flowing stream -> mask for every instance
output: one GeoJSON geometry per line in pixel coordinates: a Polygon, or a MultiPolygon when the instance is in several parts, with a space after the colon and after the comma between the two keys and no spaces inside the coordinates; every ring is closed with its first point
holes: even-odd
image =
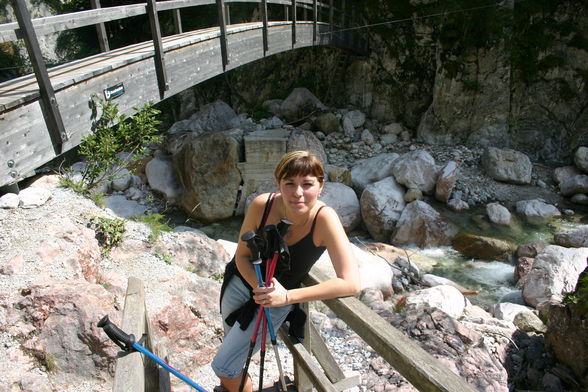
{"type": "MultiPolygon", "coordinates": [[[[516,288],[513,280],[514,266],[515,259],[508,262],[492,260],[477,260],[465,257],[451,247],[439,247],[419,250],[420,253],[435,261],[436,265],[430,273],[450,279],[469,290],[478,291],[478,295],[469,295],[468,299],[473,303],[486,309],[497,302],[505,302],[522,303],[522,298],[520,290],[516,288]]],[[[576,214],[559,218],[543,226],[532,226],[524,223],[513,214],[512,221],[509,227],[491,224],[487,219],[484,206],[464,212],[454,212],[441,205],[434,206],[448,220],[452,222],[460,231],[497,238],[511,242],[516,245],[540,241],[552,243],[554,233],[575,229],[583,225],[588,225],[588,211],[576,211],[576,214]]],[[[236,242],[243,217],[234,217],[223,221],[199,227],[198,228],[214,239],[223,239],[236,242]]]]}

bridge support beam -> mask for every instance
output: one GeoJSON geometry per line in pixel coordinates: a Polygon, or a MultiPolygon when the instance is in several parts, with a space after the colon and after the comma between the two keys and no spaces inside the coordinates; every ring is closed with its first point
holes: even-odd
{"type": "Polygon", "coordinates": [[[220,31],[220,44],[222,60],[223,71],[226,70],[226,66],[228,65],[227,37],[226,30],[226,21],[225,4],[224,0],[216,0],[217,4],[218,12],[218,19],[220,31]]]}
{"type": "MultiPolygon", "coordinates": [[[[105,23],[97,23],[96,27],[98,38],[98,40],[101,52],[106,52],[110,50],[109,45],[107,34],[105,28],[105,23]]],[[[91,0],[91,7],[94,9],[100,9],[101,7],[100,0],[91,0]]]]}
{"type": "Polygon", "coordinates": [[[263,40],[264,56],[268,50],[269,52],[268,33],[268,17],[267,4],[267,0],[262,0],[262,9],[263,35],[263,40]]]}
{"type": "Polygon", "coordinates": [[[292,0],[292,45],[293,49],[296,43],[296,29],[297,13],[296,0],[292,0]]]}
{"type": "Polygon", "coordinates": [[[147,11],[149,18],[152,35],[154,50],[154,59],[159,90],[161,99],[165,98],[165,91],[169,90],[169,86],[164,58],[164,52],[161,35],[161,31],[156,8],[155,0],[147,0],[147,11]]]}
{"type": "Polygon", "coordinates": [[[41,109],[48,129],[56,156],[62,153],[62,144],[68,140],[68,136],[66,132],[55,95],[36,35],[30,16],[24,0],[13,0],[14,10],[32,65],[39,88],[41,103],[41,109]]]}

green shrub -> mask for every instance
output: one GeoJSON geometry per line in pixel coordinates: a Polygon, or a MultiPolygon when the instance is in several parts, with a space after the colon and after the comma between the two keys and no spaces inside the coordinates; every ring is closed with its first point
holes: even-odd
{"type": "Polygon", "coordinates": [[[149,215],[135,217],[134,220],[146,224],[150,228],[152,233],[149,238],[152,242],[156,241],[162,231],[168,232],[172,231],[171,227],[168,225],[168,221],[161,221],[164,219],[164,215],[160,214],[147,214],[149,215]]]}
{"type": "Polygon", "coordinates": [[[79,147],[79,154],[85,157],[87,166],[82,175],[83,187],[87,190],[91,189],[102,181],[114,179],[118,172],[123,168],[139,160],[146,153],[149,143],[159,143],[162,137],[157,128],[160,122],[158,118],[160,111],[154,108],[151,102],[139,108],[133,107],[136,112],[132,117],[119,113],[118,105],[112,102],[107,102],[93,94],[92,101],[92,118],[94,119],[91,134],[85,137],[79,147]],[[116,155],[123,152],[129,153],[124,157],[116,155]]]}
{"type": "Polygon", "coordinates": [[[563,299],[563,304],[572,303],[578,304],[579,308],[584,314],[588,316],[588,267],[580,276],[574,292],[569,294],[563,299]]]}
{"type": "Polygon", "coordinates": [[[117,218],[112,219],[104,217],[95,217],[90,220],[90,227],[92,227],[96,233],[96,237],[100,245],[107,251],[109,251],[123,240],[125,231],[125,219],[117,218]]]}

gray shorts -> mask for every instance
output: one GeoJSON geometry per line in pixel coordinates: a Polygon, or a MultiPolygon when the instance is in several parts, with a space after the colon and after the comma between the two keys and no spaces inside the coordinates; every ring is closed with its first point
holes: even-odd
{"type": "MultiPolygon", "coordinates": [[[[237,321],[232,327],[226,324],[225,319],[228,315],[248,301],[250,297],[249,289],[245,285],[238,276],[233,276],[226,288],[221,304],[224,331],[225,335],[222,343],[211,365],[214,372],[218,377],[234,378],[240,376],[245,364],[259,309],[256,312],[254,317],[248,326],[246,330],[242,330],[237,321]]],[[[288,314],[292,309],[293,305],[283,306],[285,307],[270,308],[270,311],[275,332],[281,326],[288,314]]],[[[254,350],[254,354],[260,349],[261,341],[261,333],[262,327],[260,327],[254,350]]],[[[270,336],[268,332],[267,337],[269,343],[270,336]]]]}

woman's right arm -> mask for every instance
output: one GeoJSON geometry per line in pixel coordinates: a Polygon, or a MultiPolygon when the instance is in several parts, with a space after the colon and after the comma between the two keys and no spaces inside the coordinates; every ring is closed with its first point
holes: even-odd
{"type": "Polygon", "coordinates": [[[243,221],[239,235],[237,248],[235,256],[236,265],[241,275],[249,284],[253,288],[258,287],[258,280],[253,266],[251,263],[251,253],[246,242],[241,240],[241,236],[248,231],[256,231],[264,210],[269,194],[265,193],[257,196],[250,205],[243,221]]]}

